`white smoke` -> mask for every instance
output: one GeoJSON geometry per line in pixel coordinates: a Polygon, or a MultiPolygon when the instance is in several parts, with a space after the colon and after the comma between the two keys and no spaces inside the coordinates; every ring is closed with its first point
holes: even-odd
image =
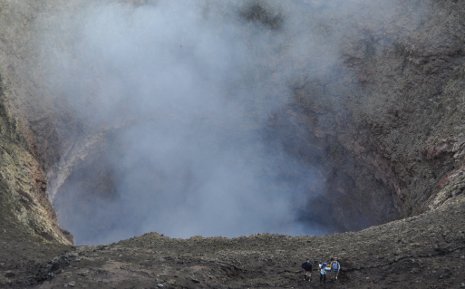
{"type": "MultiPolygon", "coordinates": [[[[51,93],[67,100],[83,128],[83,135],[111,130],[113,145],[105,152],[112,168],[116,190],[113,198],[105,200],[95,195],[95,200],[86,203],[86,216],[79,216],[60,208],[65,200],[57,202],[57,211],[63,227],[74,233],[78,243],[95,243],[112,241],[154,230],[171,236],[214,235],[234,236],[263,232],[294,234],[317,234],[325,231],[321,228],[307,226],[299,220],[299,214],[315,194],[323,191],[323,180],[317,164],[308,164],[289,154],[268,130],[270,119],[292,102],[292,86],[298,79],[325,79],[341,67],[341,41],[353,30],[347,24],[353,20],[354,14],[373,25],[389,21],[395,14],[392,10],[394,6],[377,1],[177,1],[148,1],[106,2],[99,4],[84,2],[68,14],[63,13],[48,21],[46,25],[59,27],[42,34],[42,65],[51,93]],[[101,223],[98,232],[87,228],[92,225],[83,221],[101,223]]],[[[72,199],[76,208],[82,205],[79,200],[72,199]]]]}

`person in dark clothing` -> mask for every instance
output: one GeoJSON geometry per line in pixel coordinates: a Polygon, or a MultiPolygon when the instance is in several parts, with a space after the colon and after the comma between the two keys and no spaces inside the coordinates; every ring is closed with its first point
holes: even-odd
{"type": "Polygon", "coordinates": [[[312,272],[313,268],[312,264],[308,258],[301,266],[304,271],[304,280],[311,282],[312,278],[312,272]]]}
{"type": "Polygon", "coordinates": [[[337,280],[341,269],[341,266],[339,262],[337,257],[333,257],[335,258],[331,258],[331,264],[330,264],[332,275],[334,275],[334,279],[337,280]]]}

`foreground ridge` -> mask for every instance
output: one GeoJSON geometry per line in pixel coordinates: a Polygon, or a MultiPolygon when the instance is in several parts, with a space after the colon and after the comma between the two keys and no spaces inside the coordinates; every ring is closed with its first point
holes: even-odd
{"type": "MultiPolygon", "coordinates": [[[[461,197],[436,209],[417,216],[360,231],[320,237],[293,237],[280,235],[262,234],[230,239],[221,237],[180,239],[170,238],[154,232],[109,245],[99,246],[83,246],[70,248],[52,259],[26,268],[18,260],[16,270],[3,271],[1,275],[10,277],[1,279],[1,284],[10,288],[61,288],[65,287],[82,288],[320,288],[316,270],[312,282],[305,281],[299,264],[306,258],[322,261],[337,255],[342,264],[342,271],[337,281],[329,279],[324,286],[331,288],[461,288],[465,279],[465,198],[461,197]]],[[[19,245],[18,249],[26,249],[19,245]]]]}

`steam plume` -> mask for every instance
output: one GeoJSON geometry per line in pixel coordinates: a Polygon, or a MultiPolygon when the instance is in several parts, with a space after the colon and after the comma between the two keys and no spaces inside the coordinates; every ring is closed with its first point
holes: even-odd
{"type": "Polygon", "coordinates": [[[74,234],[78,243],[95,243],[112,241],[149,231],[157,231],[171,236],[214,235],[234,236],[262,232],[293,234],[317,234],[327,230],[316,226],[310,227],[299,218],[299,214],[316,194],[323,192],[324,177],[318,164],[309,164],[286,152],[278,133],[270,129],[270,119],[292,103],[292,86],[303,79],[325,79],[330,81],[335,73],[344,73],[341,59],[340,42],[355,29],[348,24],[356,11],[357,16],[373,25],[379,25],[395,15],[392,5],[379,1],[161,1],[82,3],[70,13],[46,21],[49,25],[61,27],[61,31],[47,31],[42,38],[43,64],[50,91],[66,100],[82,128],[80,138],[110,131],[102,152],[112,173],[112,198],[85,193],[91,200],[79,199],[83,194],[78,186],[68,185],[70,192],[53,195],[62,225],[74,234]],[[62,45],[50,45],[57,38],[62,45]]]}

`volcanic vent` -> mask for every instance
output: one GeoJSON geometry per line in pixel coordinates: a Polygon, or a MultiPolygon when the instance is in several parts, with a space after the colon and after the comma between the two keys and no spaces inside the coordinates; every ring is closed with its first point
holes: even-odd
{"type": "MultiPolygon", "coordinates": [[[[443,139],[444,116],[436,111],[449,100],[460,101],[460,79],[463,56],[460,38],[441,46],[439,40],[425,37],[443,15],[431,16],[431,9],[445,9],[448,4],[372,1],[306,1],[287,3],[268,1],[177,2],[173,1],[108,1],[99,4],[83,1],[78,4],[63,4],[39,17],[36,24],[39,53],[34,59],[40,69],[31,76],[44,82],[41,93],[51,99],[55,106],[49,121],[59,120],[67,125],[54,125],[54,141],[40,142],[42,160],[49,172],[48,193],[55,206],[61,225],[73,233],[77,243],[104,243],[151,231],[157,231],[171,236],[214,235],[233,236],[263,232],[299,235],[354,230],[423,211],[432,203],[437,192],[433,185],[450,172],[459,168],[461,158],[453,158],[460,148],[460,138],[443,139]],[[441,69],[445,64],[431,56],[441,49],[452,68],[441,69]],[[440,146],[444,140],[447,147],[436,155],[427,152],[440,146]],[[432,64],[427,70],[423,61],[432,64]],[[433,73],[442,76],[429,79],[433,73]]],[[[461,112],[457,110],[446,115],[449,122],[457,123],[461,112]]],[[[454,30],[435,32],[446,37],[454,30]]],[[[33,128],[39,135],[44,132],[32,123],[33,128]]]]}

